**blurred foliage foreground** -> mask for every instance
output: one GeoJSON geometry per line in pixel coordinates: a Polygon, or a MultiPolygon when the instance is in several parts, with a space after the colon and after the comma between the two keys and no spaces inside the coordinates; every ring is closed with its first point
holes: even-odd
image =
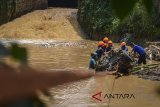
{"type": "Polygon", "coordinates": [[[123,34],[128,33],[132,34],[133,35],[132,39],[136,40],[134,41],[141,40],[150,40],[148,41],[156,40],[160,40],[160,18],[159,5],[157,5],[156,0],[80,0],[79,5],[78,20],[81,26],[84,31],[88,36],[91,39],[98,40],[102,39],[105,35],[110,35],[110,38],[114,41],[120,42],[118,40],[123,34]]]}
{"type": "Polygon", "coordinates": [[[38,96],[43,95],[50,99],[51,97],[50,93],[47,90],[57,85],[58,85],[74,81],[91,77],[94,74],[88,73],[90,72],[78,71],[64,71],[62,70],[61,72],[57,71],[44,71],[38,71],[38,72],[34,70],[29,67],[27,59],[28,59],[27,49],[18,45],[14,43],[8,46],[4,46],[4,45],[0,43],[0,93],[0,107],[46,107],[46,105],[43,100],[38,96]],[[11,65],[7,65],[5,62],[6,57],[14,59],[14,60],[19,62],[19,66],[15,68],[11,67],[11,65]]]}

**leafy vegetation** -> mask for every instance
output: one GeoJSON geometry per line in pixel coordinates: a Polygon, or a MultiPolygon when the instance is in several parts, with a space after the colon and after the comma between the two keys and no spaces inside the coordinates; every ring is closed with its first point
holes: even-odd
{"type": "Polygon", "coordinates": [[[160,14],[158,11],[157,7],[152,5],[152,0],[104,0],[82,0],[80,3],[79,7],[78,20],[82,28],[86,33],[90,39],[95,39],[97,40],[103,38],[105,34],[113,36],[109,37],[116,41],[118,41],[121,37],[123,35],[126,33],[129,33],[133,35],[132,40],[136,41],[140,38],[144,38],[147,40],[160,40],[160,20],[159,18],[160,14]]]}
{"type": "Polygon", "coordinates": [[[7,22],[13,19],[14,17],[15,19],[16,5],[16,0],[0,0],[0,24],[6,23],[7,22]]]}

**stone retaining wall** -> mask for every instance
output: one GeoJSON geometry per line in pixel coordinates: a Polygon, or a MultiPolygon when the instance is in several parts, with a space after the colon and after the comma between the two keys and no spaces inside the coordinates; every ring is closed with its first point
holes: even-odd
{"type": "Polygon", "coordinates": [[[28,12],[32,11],[36,9],[44,9],[48,7],[48,0],[0,0],[0,24],[2,24],[14,19],[15,18],[20,16],[28,12]]]}

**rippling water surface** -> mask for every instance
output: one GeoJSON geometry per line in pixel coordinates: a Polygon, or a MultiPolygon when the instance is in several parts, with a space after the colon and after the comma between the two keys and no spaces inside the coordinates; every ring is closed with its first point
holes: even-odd
{"type": "MultiPolygon", "coordinates": [[[[96,76],[98,77],[93,77],[89,79],[81,81],[63,85],[55,87],[56,88],[51,89],[51,93],[55,96],[53,100],[47,100],[47,103],[48,101],[50,107],[90,107],[92,106],[99,107],[112,107],[159,107],[160,103],[160,99],[155,92],[156,87],[160,84],[160,82],[157,82],[148,80],[144,80],[140,79],[135,76],[126,76],[122,77],[115,80],[114,76],[96,76]],[[114,94],[133,94],[135,98],[128,99],[116,98],[111,99],[109,104],[109,99],[105,98],[104,99],[105,94],[110,94],[111,92],[114,94]],[[92,94],[93,95],[99,92],[102,92],[101,101],[96,100],[92,98],[92,94]]],[[[96,42],[90,41],[86,41],[82,40],[84,41],[63,42],[59,42],[51,44],[53,45],[45,44],[37,45],[28,47],[29,51],[29,61],[31,66],[36,69],[46,70],[63,69],[71,69],[82,70],[86,71],[88,69],[88,65],[90,56],[90,53],[94,51],[96,46],[96,42]]]]}

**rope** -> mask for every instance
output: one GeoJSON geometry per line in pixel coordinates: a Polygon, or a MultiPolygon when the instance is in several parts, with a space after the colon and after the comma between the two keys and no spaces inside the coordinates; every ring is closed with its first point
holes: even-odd
{"type": "MultiPolygon", "coordinates": [[[[116,76],[115,76],[112,87],[111,92],[112,95],[114,88],[115,84],[116,76]]],[[[109,98],[108,106],[106,107],[109,107],[110,106],[111,98],[109,98]]]]}
{"type": "MultiPolygon", "coordinates": [[[[117,80],[118,75],[119,74],[115,75],[112,87],[111,92],[112,95],[114,89],[115,83],[116,78],[117,80]]],[[[110,107],[111,98],[109,98],[108,106],[106,107],[110,107]]],[[[117,63],[117,70],[115,71],[119,71],[118,70],[119,65],[117,63]]]]}

